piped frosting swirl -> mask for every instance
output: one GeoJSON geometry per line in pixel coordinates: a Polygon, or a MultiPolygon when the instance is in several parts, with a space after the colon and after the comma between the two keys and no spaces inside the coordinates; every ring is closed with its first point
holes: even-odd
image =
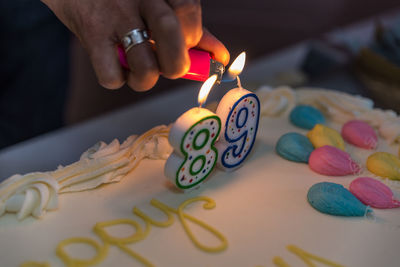
{"type": "Polygon", "coordinates": [[[95,188],[102,184],[109,183],[118,182],[138,165],[141,160],[145,158],[156,159],[166,159],[172,151],[167,139],[169,130],[168,126],[158,126],[139,136],[131,135],[121,145],[117,139],[109,143],[100,142],[91,147],[81,155],[80,160],[67,166],[60,166],[57,170],[49,172],[35,172],[24,175],[17,174],[3,181],[0,185],[0,216],[6,212],[17,213],[17,217],[20,221],[30,215],[39,218],[48,210],[56,209],[58,205],[58,193],[83,191],[95,188]]]}
{"type": "Polygon", "coordinates": [[[43,172],[36,172],[23,175],[15,174],[0,184],[0,216],[7,212],[17,213],[18,220],[22,220],[29,215],[39,218],[43,216],[47,210],[52,210],[57,208],[58,204],[58,194],[59,186],[56,180],[49,173],[43,172]]]}

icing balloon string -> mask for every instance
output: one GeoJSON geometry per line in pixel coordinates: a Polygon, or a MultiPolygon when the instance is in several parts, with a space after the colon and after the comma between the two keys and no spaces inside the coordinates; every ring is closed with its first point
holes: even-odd
{"type": "Polygon", "coordinates": [[[356,175],[360,175],[364,172],[364,168],[362,164],[358,162],[354,161],[355,162],[348,162],[349,166],[349,168],[352,174],[356,175]]]}
{"type": "Polygon", "coordinates": [[[367,206],[364,214],[364,218],[368,220],[370,220],[376,222],[376,218],[377,218],[374,211],[373,210],[370,206],[367,206]]]}

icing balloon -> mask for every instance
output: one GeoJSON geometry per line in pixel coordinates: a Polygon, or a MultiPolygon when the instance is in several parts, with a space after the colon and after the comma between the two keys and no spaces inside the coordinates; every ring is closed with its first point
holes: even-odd
{"type": "Polygon", "coordinates": [[[351,193],[357,197],[360,201],[366,205],[376,208],[384,209],[389,208],[393,208],[400,207],[400,201],[394,198],[393,193],[390,188],[381,182],[375,179],[368,177],[359,177],[351,182],[349,189],[351,193]]]}
{"type": "Polygon", "coordinates": [[[342,185],[328,182],[322,182],[313,185],[309,190],[307,196],[308,201],[312,207],[321,212],[327,214],[339,216],[364,216],[368,214],[374,212],[370,208],[366,206],[362,203],[353,195],[345,188],[342,185]]]}
{"type": "Polygon", "coordinates": [[[367,162],[367,169],[376,175],[394,180],[400,180],[400,158],[396,157],[396,156],[386,152],[376,152],[368,157],[367,162]]]}
{"type": "Polygon", "coordinates": [[[311,106],[307,105],[298,105],[291,111],[290,116],[290,120],[294,125],[304,129],[311,129],[317,124],[324,124],[325,122],[325,118],[323,114],[317,109],[311,106]]]}
{"type": "Polygon", "coordinates": [[[316,149],[312,152],[309,158],[309,167],[314,171],[320,174],[326,175],[337,176],[341,176],[359,173],[361,170],[361,166],[353,160],[349,154],[335,147],[327,145],[316,149]]]}
{"type": "Polygon", "coordinates": [[[338,148],[344,151],[345,149],[345,144],[343,139],[339,133],[335,130],[326,126],[319,124],[317,124],[312,130],[307,133],[307,136],[316,149],[317,148],[327,145],[333,146],[338,148]]]}
{"type": "Polygon", "coordinates": [[[363,121],[357,120],[351,120],[343,125],[341,133],[344,140],[351,144],[355,145],[355,146],[367,149],[375,149],[378,142],[378,138],[373,128],[367,123],[363,121]]]}
{"type": "Polygon", "coordinates": [[[288,160],[298,162],[302,162],[307,163],[310,155],[314,148],[308,138],[298,133],[290,132],[292,133],[287,133],[281,136],[276,145],[276,152],[282,157],[288,160]]]}

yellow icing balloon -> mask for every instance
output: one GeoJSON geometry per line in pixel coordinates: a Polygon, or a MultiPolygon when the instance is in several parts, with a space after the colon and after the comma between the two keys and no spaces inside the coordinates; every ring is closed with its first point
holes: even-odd
{"type": "Polygon", "coordinates": [[[333,129],[328,127],[321,124],[316,124],[312,130],[307,133],[307,136],[315,148],[318,148],[327,145],[333,146],[340,149],[344,151],[345,149],[345,144],[343,139],[340,134],[340,133],[333,129]]]}
{"type": "Polygon", "coordinates": [[[367,162],[367,169],[376,175],[394,180],[400,180],[400,159],[396,156],[386,152],[376,152],[368,157],[367,162]]]}

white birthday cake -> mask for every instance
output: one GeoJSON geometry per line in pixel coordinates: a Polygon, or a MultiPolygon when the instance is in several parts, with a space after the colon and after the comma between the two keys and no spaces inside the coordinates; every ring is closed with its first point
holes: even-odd
{"type": "MultiPolygon", "coordinates": [[[[375,194],[371,203],[364,199],[365,211],[361,216],[345,213],[355,209],[352,203],[324,203],[322,208],[316,204],[314,185],[328,182],[341,185],[347,190],[357,177],[370,177],[390,188],[393,202],[399,195],[400,181],[400,119],[394,112],[375,109],[369,99],[323,89],[300,88],[295,90],[285,87],[273,89],[264,86],[255,92],[260,102],[260,115],[257,134],[250,152],[239,168],[229,171],[216,167],[201,181],[188,191],[178,188],[164,176],[164,166],[173,149],[167,139],[172,126],[158,126],[139,136],[131,136],[121,143],[117,139],[108,144],[101,142],[84,152],[79,161],[68,166],[62,166],[51,172],[40,172],[13,176],[0,183],[0,266],[266,266],[399,266],[400,228],[400,210],[395,208],[385,209],[373,207],[383,189],[375,194]],[[349,126],[349,131],[343,133],[342,128],[348,121],[361,121],[369,125],[377,135],[376,141],[371,132],[367,137],[367,148],[358,147],[357,123],[349,126]],[[318,114],[302,115],[299,123],[292,111],[300,105],[314,108],[321,113],[325,121],[312,126],[311,130],[298,127],[319,120],[318,114]],[[313,146],[307,154],[305,145],[279,142],[286,133],[295,133],[309,139],[313,146]],[[333,154],[326,152],[327,145],[332,150],[333,154]],[[335,133],[342,133],[344,141],[339,137],[335,133]]],[[[344,198],[334,195],[333,201],[344,198]]]]}

